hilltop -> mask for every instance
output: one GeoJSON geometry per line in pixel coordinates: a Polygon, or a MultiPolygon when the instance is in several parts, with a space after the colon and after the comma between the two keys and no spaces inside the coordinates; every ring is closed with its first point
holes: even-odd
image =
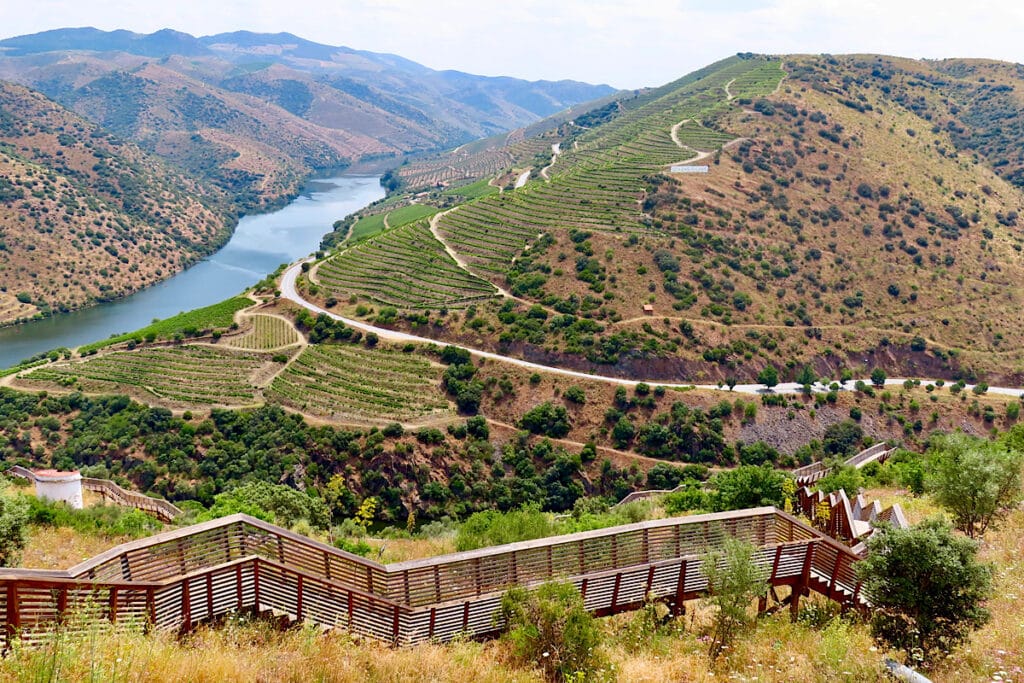
{"type": "Polygon", "coordinates": [[[406,153],[439,149],[524,126],[576,103],[609,94],[613,89],[571,81],[549,82],[477,76],[453,71],[434,71],[403,58],[313,43],[290,34],[261,34],[242,31],[198,38],[169,30],[144,35],[121,31],[106,32],[88,28],[57,30],[0,41],[0,77],[32,87],[91,120],[223,188],[244,210],[269,206],[295,194],[302,179],[314,170],[344,167],[360,159],[399,158],[406,153]]]}
{"type": "MultiPolygon", "coordinates": [[[[342,251],[313,271],[311,288],[362,307],[393,306],[413,321],[440,310],[430,335],[544,362],[618,376],[700,381],[751,380],[769,363],[791,379],[805,364],[826,377],[882,366],[893,374],[962,377],[1021,383],[1021,245],[1018,217],[1022,208],[1017,97],[1024,84],[1015,65],[973,60],[926,62],[873,56],[741,56],[724,60],[666,86],[618,98],[543,132],[449,155],[398,174],[415,188],[415,178],[490,179],[493,193],[468,188],[469,200],[438,217],[392,230],[378,247],[366,241],[342,251]],[[422,243],[474,280],[414,297],[382,280],[352,282],[344,276],[358,259],[361,272],[374,272],[378,252],[416,267],[399,245],[428,228],[436,241],[422,243]],[[465,315],[443,315],[453,308],[465,308],[465,315]],[[529,179],[517,190],[509,180],[529,179]],[[706,173],[679,168],[704,165],[706,173]]],[[[446,206],[457,188],[417,201],[446,206]]]]}
{"type": "Polygon", "coordinates": [[[55,311],[64,311],[122,296],[172,275],[217,248],[228,238],[235,216],[224,193],[180,172],[135,145],[119,139],[36,92],[0,81],[0,324],[55,311]]]}

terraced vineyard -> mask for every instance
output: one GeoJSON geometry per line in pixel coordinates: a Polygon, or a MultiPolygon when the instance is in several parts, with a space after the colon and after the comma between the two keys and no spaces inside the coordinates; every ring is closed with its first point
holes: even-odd
{"type": "Polygon", "coordinates": [[[735,98],[743,100],[766,95],[775,89],[784,75],[780,63],[774,62],[762,62],[758,67],[737,75],[734,80],[729,86],[729,92],[735,98]]]}
{"type": "Polygon", "coordinates": [[[84,360],[39,368],[14,381],[16,386],[27,389],[46,389],[72,387],[91,393],[122,393],[126,391],[176,404],[199,405],[247,405],[255,401],[255,389],[249,377],[268,361],[267,357],[196,346],[181,346],[144,349],[113,353],[84,360]]]}
{"type": "Polygon", "coordinates": [[[443,245],[434,238],[425,220],[390,230],[345,249],[319,265],[312,277],[334,297],[347,298],[353,294],[378,303],[413,309],[462,307],[494,296],[497,292],[491,284],[466,272],[445,251],[443,245]]]}
{"type": "Polygon", "coordinates": [[[310,345],[275,379],[266,391],[267,399],[323,418],[377,422],[410,421],[429,416],[441,416],[451,413],[451,409],[440,388],[440,377],[442,368],[419,356],[393,351],[343,344],[333,345],[310,345]]]}
{"type": "Polygon", "coordinates": [[[551,171],[551,183],[533,183],[518,191],[481,198],[443,216],[437,225],[452,248],[475,267],[496,274],[504,273],[513,257],[541,234],[575,228],[593,231],[643,231],[641,208],[646,175],[658,173],[692,155],[672,140],[672,128],[681,122],[676,133],[683,145],[706,151],[717,149],[734,137],[699,124],[732,107],[723,88],[732,80],[746,94],[757,90],[767,95],[783,76],[777,62],[731,58],[629,102],[627,111],[596,129],[582,132],[574,144],[563,144],[565,151],[551,171]]]}
{"type": "Polygon", "coordinates": [[[295,344],[300,341],[300,336],[293,326],[287,321],[275,316],[256,314],[249,317],[251,327],[243,333],[230,337],[225,337],[222,343],[227,346],[239,349],[261,351],[281,348],[295,344]]]}
{"type": "Polygon", "coordinates": [[[496,141],[487,146],[479,145],[467,145],[445,154],[415,162],[400,168],[399,175],[406,186],[411,190],[447,183],[494,176],[516,164],[527,163],[537,154],[550,153],[551,144],[559,139],[547,137],[524,137],[522,129],[511,133],[502,142],[496,141]]]}

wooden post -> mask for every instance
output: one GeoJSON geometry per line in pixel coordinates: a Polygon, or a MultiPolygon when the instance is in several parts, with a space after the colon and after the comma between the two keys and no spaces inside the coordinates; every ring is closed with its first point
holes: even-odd
{"type": "Polygon", "coordinates": [[[476,595],[480,595],[482,591],[482,582],[480,564],[480,558],[478,557],[473,559],[474,579],[474,583],[476,595]]]}
{"type": "Polygon", "coordinates": [[[324,553],[325,576],[327,580],[331,580],[331,555],[327,553],[324,553]]]}
{"type": "Polygon", "coordinates": [[[181,612],[182,616],[182,629],[185,633],[191,630],[191,608],[189,579],[184,579],[182,583],[181,612]]]}
{"type": "Polygon", "coordinates": [[[347,607],[348,611],[348,629],[351,633],[353,631],[354,621],[354,603],[353,605],[354,595],[350,589],[348,592],[348,603],[347,607]]]}
{"type": "Polygon", "coordinates": [[[254,596],[254,608],[258,613],[260,610],[260,592],[259,569],[259,561],[255,560],[253,563],[253,574],[254,596]]]}
{"type": "Polygon", "coordinates": [[[147,626],[147,630],[155,626],[156,624],[155,590],[154,588],[148,588],[146,592],[147,626]]]}
{"type": "Polygon", "coordinates": [[[674,616],[678,616],[683,613],[682,610],[685,592],[685,585],[687,569],[687,560],[683,559],[680,564],[677,584],[675,604],[673,608],[674,616]]]}
{"type": "Polygon", "coordinates": [[[8,646],[20,628],[21,624],[20,615],[20,609],[18,599],[17,584],[14,582],[7,582],[6,619],[7,642],[8,646]]]}
{"type": "Polygon", "coordinates": [[[616,574],[613,589],[610,608],[613,615],[616,610],[618,597],[620,589],[622,577],[622,572],[616,574]]]}
{"type": "Polygon", "coordinates": [[[399,636],[400,622],[400,614],[399,607],[396,603],[393,608],[392,635],[393,643],[397,645],[399,636]]]}
{"type": "Polygon", "coordinates": [[[644,599],[646,600],[648,595],[651,591],[652,587],[655,570],[655,568],[652,564],[648,569],[646,584],[644,594],[644,599]]]}
{"type": "Polygon", "coordinates": [[[465,632],[468,630],[468,622],[470,606],[470,601],[464,602],[463,612],[462,631],[465,632]]]}
{"type": "Polygon", "coordinates": [[[117,622],[118,599],[118,594],[119,590],[116,586],[109,589],[109,599],[108,603],[109,615],[109,621],[113,624],[117,622]]]}
{"type": "Polygon", "coordinates": [[[303,621],[303,608],[304,578],[300,573],[297,577],[296,615],[296,621],[300,622],[303,621]]]}
{"type": "Polygon", "coordinates": [[[780,562],[782,551],[782,545],[777,545],[776,549],[772,567],[771,573],[769,577],[769,583],[774,582],[777,578],[778,569],[780,562]]]}
{"type": "Polygon", "coordinates": [[[213,597],[212,574],[207,572],[205,582],[206,586],[207,612],[207,619],[211,619],[214,615],[213,597]]]}
{"type": "Polygon", "coordinates": [[[583,578],[580,591],[581,593],[581,597],[585,602],[587,592],[588,584],[588,578],[583,578]]]}
{"type": "Polygon", "coordinates": [[[431,607],[430,612],[429,618],[428,635],[428,639],[433,639],[434,635],[436,619],[436,607],[431,607]]]}
{"type": "Polygon", "coordinates": [[[440,574],[439,565],[434,563],[433,569],[435,596],[435,602],[441,602],[441,595],[440,574]]]}
{"type": "Polygon", "coordinates": [[[57,620],[59,624],[63,624],[66,617],[68,598],[68,591],[67,587],[61,587],[58,592],[57,597],[57,620]]]}
{"type": "Polygon", "coordinates": [[[649,531],[646,527],[642,531],[642,563],[650,563],[649,531]]]}
{"type": "Polygon", "coordinates": [[[242,575],[242,568],[240,564],[235,566],[237,601],[236,611],[241,612],[244,606],[243,584],[242,575]]]}

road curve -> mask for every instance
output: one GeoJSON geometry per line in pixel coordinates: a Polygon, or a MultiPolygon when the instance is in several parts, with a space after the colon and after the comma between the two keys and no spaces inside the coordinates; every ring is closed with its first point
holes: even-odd
{"type": "MultiPolygon", "coordinates": [[[[458,345],[478,357],[514,365],[526,369],[575,378],[632,387],[640,383],[675,389],[696,389],[747,394],[759,394],[772,393],[793,394],[802,392],[803,386],[794,382],[781,383],[769,391],[761,384],[737,384],[731,391],[728,387],[711,384],[677,383],[654,380],[620,378],[589,373],[535,363],[489,351],[458,345]]],[[[315,314],[324,314],[364,333],[371,332],[386,340],[404,343],[444,344],[433,339],[377,326],[335,314],[304,299],[297,291],[296,282],[303,263],[312,262],[313,257],[292,264],[281,276],[281,297],[305,308],[315,314]]],[[[986,393],[1020,397],[1024,396],[1024,389],[1009,387],[989,387],[986,393]]],[[[887,378],[885,386],[902,386],[907,378],[887,378]]],[[[829,385],[818,383],[811,388],[818,393],[830,391],[829,385]]],[[[851,389],[857,380],[850,380],[840,384],[841,389],[851,389]]],[[[923,383],[933,383],[939,380],[917,378],[923,383]]],[[[969,391],[974,388],[974,384],[967,384],[964,390],[969,391]]],[[[870,378],[863,378],[864,383],[870,383],[870,378]]]]}

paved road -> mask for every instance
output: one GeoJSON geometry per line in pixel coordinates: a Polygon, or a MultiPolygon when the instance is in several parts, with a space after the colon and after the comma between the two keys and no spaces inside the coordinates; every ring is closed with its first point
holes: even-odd
{"type": "MultiPolygon", "coordinates": [[[[642,382],[654,386],[663,386],[667,388],[691,388],[729,392],[729,388],[716,385],[666,382],[657,380],[628,379],[582,372],[554,366],[548,366],[519,359],[484,350],[462,346],[475,356],[515,365],[522,368],[570,377],[625,386],[634,386],[642,382]]],[[[355,329],[376,334],[382,339],[403,343],[407,342],[437,344],[438,340],[376,326],[365,322],[344,317],[319,307],[303,298],[296,289],[296,280],[304,260],[290,266],[282,275],[281,286],[281,296],[317,314],[323,313],[355,329]]],[[[780,383],[769,393],[762,384],[738,384],[733,388],[733,393],[752,394],[776,393],[791,394],[802,392],[803,386],[794,382],[780,383]]],[[[1021,388],[1003,387],[989,387],[988,393],[1021,397],[1024,393],[1021,388]]],[[[890,378],[884,383],[888,386],[902,386],[906,378],[890,378]]],[[[814,392],[828,392],[828,386],[819,383],[813,386],[814,392]]],[[[844,389],[853,389],[856,380],[851,380],[840,385],[844,389]]],[[[936,381],[920,378],[923,384],[936,381]]],[[[967,384],[966,390],[971,390],[975,385],[967,384]]],[[[870,383],[870,379],[865,377],[864,382],[870,383]]]]}

